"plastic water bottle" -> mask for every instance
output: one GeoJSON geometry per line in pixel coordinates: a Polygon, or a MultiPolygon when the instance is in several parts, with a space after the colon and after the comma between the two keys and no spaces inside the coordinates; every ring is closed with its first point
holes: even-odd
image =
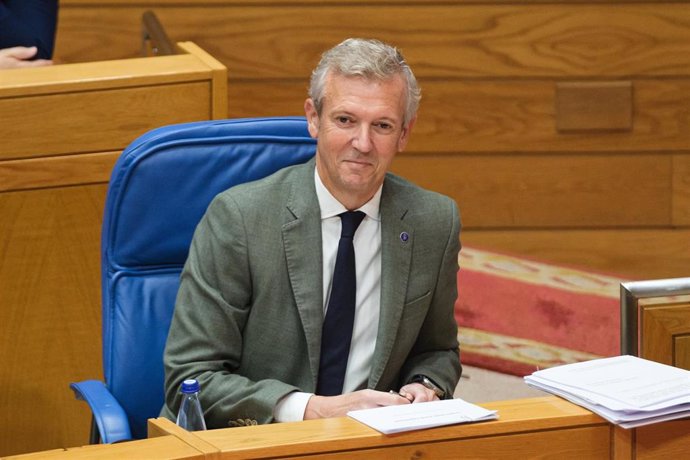
{"type": "Polygon", "coordinates": [[[198,381],[194,379],[186,379],[181,386],[181,390],[183,397],[178,414],[176,424],[181,427],[189,431],[195,431],[206,430],[206,426],[199,398],[200,385],[198,381]]]}

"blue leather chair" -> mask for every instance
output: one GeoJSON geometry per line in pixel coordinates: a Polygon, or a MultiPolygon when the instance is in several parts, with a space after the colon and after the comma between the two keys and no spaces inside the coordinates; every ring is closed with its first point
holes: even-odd
{"type": "Polygon", "coordinates": [[[213,197],[233,185],[262,178],[286,166],[306,162],[315,154],[315,141],[309,136],[304,117],[283,117],[196,122],[169,126],[151,131],[134,141],[123,153],[113,169],[107,196],[102,231],[102,331],[104,382],[90,380],[71,384],[76,396],[90,405],[98,433],[92,425],[92,442],[110,443],[146,437],[147,418],[157,417],[164,401],[164,376],[162,356],[171,320],[180,275],[195,228],[213,197]]]}

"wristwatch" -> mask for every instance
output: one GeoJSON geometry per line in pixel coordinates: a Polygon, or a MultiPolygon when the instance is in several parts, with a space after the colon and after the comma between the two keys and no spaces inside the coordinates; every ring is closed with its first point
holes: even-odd
{"type": "Polygon", "coordinates": [[[440,399],[444,399],[445,391],[436,385],[431,379],[424,375],[419,374],[414,376],[413,376],[409,383],[419,383],[427,388],[432,390],[436,395],[440,399]]]}

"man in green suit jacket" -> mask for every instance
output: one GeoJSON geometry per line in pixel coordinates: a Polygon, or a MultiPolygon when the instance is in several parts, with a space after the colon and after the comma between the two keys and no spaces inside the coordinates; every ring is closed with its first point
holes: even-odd
{"type": "Polygon", "coordinates": [[[375,40],[348,39],[325,53],[312,76],[309,97],[304,104],[310,133],[317,141],[316,157],[306,164],[286,168],[265,179],[234,187],[216,196],[196,230],[184,270],[165,353],[166,403],[161,413],[173,420],[180,402],[179,387],[184,378],[198,378],[207,426],[211,428],[346,415],[348,410],[451,398],[461,372],[454,312],[460,224],[458,210],[452,199],[420,188],[387,171],[396,153],[404,149],[415,121],[420,95],[414,74],[396,49],[375,40]],[[352,338],[342,390],[335,396],[315,395],[319,379],[322,333],[331,289],[341,212],[359,210],[365,215],[354,236],[357,290],[352,338]]]}

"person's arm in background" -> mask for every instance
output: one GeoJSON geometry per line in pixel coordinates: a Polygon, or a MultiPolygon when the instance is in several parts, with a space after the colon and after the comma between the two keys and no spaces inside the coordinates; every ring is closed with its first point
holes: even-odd
{"type": "Polygon", "coordinates": [[[6,0],[0,2],[0,49],[19,47],[36,47],[38,51],[30,58],[37,59],[51,59],[53,54],[57,24],[58,0],[6,0]]]}
{"type": "Polygon", "coordinates": [[[37,47],[14,47],[10,48],[0,49],[0,69],[22,68],[31,67],[39,67],[52,64],[52,60],[40,59],[30,60],[37,52],[37,47]]]}

